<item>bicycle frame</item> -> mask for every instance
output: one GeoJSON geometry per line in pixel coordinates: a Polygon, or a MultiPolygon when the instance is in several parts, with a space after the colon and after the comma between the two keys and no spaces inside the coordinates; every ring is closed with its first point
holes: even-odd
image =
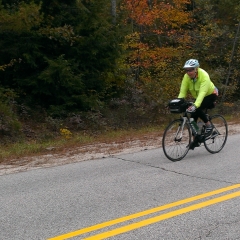
{"type": "Polygon", "coordinates": [[[187,122],[190,127],[192,135],[195,137],[199,134],[195,133],[195,132],[191,124],[190,123],[190,118],[187,114],[187,112],[184,112],[182,116],[179,118],[183,121],[177,132],[176,131],[175,141],[180,141],[182,137],[183,129],[186,123],[187,122]],[[178,139],[177,136],[179,135],[180,132],[180,135],[178,139]]]}
{"type": "Polygon", "coordinates": [[[183,122],[179,127],[176,133],[176,135],[174,139],[176,140],[174,141],[181,141],[182,137],[183,133],[182,135],[184,126],[186,124],[187,118],[188,117],[182,116],[181,119],[183,119],[183,122]],[[179,134],[179,133],[180,131],[180,135],[178,139],[177,137],[179,134]]]}

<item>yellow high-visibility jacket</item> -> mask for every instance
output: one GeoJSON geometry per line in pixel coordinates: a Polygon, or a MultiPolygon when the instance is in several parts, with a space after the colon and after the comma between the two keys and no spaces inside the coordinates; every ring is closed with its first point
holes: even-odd
{"type": "Polygon", "coordinates": [[[215,87],[213,83],[210,79],[209,74],[204,70],[200,68],[198,68],[198,71],[196,79],[194,80],[189,77],[187,73],[184,76],[181,84],[180,91],[178,98],[185,98],[187,94],[188,91],[190,91],[191,95],[196,99],[194,103],[197,108],[200,106],[204,98],[205,97],[213,93],[214,93],[214,91],[215,87]]]}

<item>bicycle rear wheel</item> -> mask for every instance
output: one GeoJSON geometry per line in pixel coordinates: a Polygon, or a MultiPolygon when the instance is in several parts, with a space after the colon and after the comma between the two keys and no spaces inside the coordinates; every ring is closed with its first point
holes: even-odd
{"type": "Polygon", "coordinates": [[[207,151],[214,154],[220,152],[223,148],[227,140],[228,132],[228,128],[227,123],[223,116],[217,114],[210,117],[210,121],[214,127],[213,126],[213,131],[211,135],[208,139],[204,141],[204,145],[207,151]]]}
{"type": "Polygon", "coordinates": [[[172,121],[167,127],[164,132],[162,140],[162,145],[164,153],[167,158],[172,161],[178,161],[184,158],[188,152],[189,150],[191,139],[191,133],[189,125],[186,122],[183,126],[183,120],[179,119],[175,119],[177,120],[172,121]]]}

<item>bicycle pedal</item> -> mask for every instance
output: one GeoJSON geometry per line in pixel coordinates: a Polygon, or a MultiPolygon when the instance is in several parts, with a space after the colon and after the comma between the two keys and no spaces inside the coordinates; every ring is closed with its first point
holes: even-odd
{"type": "Polygon", "coordinates": [[[219,135],[219,133],[215,131],[213,131],[211,135],[206,137],[205,136],[205,141],[210,139],[214,139],[215,137],[219,135]]]}
{"type": "Polygon", "coordinates": [[[214,130],[211,136],[211,138],[213,138],[219,135],[219,133],[215,131],[214,130]]]}
{"type": "Polygon", "coordinates": [[[200,147],[201,143],[193,141],[193,142],[190,143],[189,149],[194,150],[195,147],[200,147]]]}

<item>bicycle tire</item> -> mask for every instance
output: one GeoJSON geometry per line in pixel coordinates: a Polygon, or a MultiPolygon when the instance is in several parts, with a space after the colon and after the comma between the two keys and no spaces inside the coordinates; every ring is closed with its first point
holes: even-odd
{"type": "Polygon", "coordinates": [[[204,141],[204,145],[207,151],[213,154],[216,153],[220,152],[222,150],[226,143],[228,135],[228,128],[227,123],[223,116],[219,115],[221,114],[215,114],[217,115],[210,116],[210,121],[214,127],[211,135],[208,139],[204,141]]]}
{"type": "Polygon", "coordinates": [[[163,151],[166,157],[173,162],[182,160],[186,155],[188,153],[191,141],[191,133],[189,124],[187,123],[184,124],[182,133],[182,137],[178,134],[177,136],[178,129],[182,126],[183,122],[184,121],[180,119],[176,119],[171,122],[166,128],[163,135],[162,142],[163,151]]]}

